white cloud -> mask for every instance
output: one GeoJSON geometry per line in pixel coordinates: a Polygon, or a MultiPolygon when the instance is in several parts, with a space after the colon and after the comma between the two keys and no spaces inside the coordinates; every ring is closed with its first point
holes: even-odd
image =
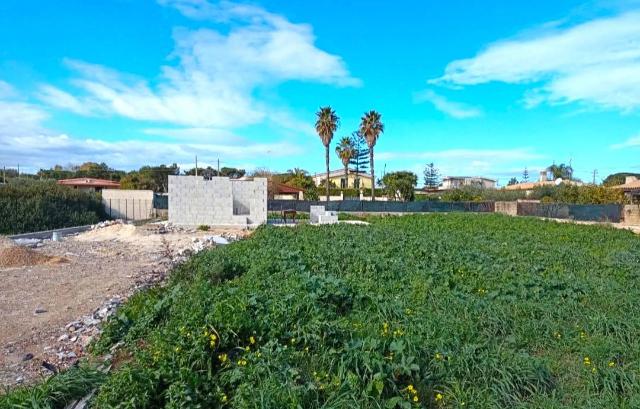
{"type": "Polygon", "coordinates": [[[536,83],[534,90],[527,93],[525,103],[529,106],[534,106],[542,102],[557,104],[580,102],[627,111],[640,107],[640,12],[632,11],[613,17],[597,19],[570,27],[548,26],[534,34],[491,44],[473,58],[459,60],[449,63],[443,76],[429,82],[459,86],[498,82],[526,84],[536,83]]]}
{"type": "Polygon", "coordinates": [[[620,149],[636,147],[640,147],[640,133],[639,135],[632,137],[621,143],[611,145],[612,150],[613,149],[620,149]]]}
{"type": "Polygon", "coordinates": [[[98,139],[72,137],[49,129],[44,123],[49,117],[48,113],[39,106],[10,98],[0,96],[0,165],[14,166],[20,163],[21,167],[34,171],[57,164],[80,163],[87,161],[105,162],[116,168],[130,169],[137,168],[143,164],[178,163],[190,163],[197,154],[203,161],[221,157],[228,163],[246,163],[247,159],[258,162],[266,156],[277,157],[286,157],[302,153],[300,146],[286,141],[278,141],[257,143],[224,130],[199,128],[189,128],[146,129],[144,133],[172,138],[168,140],[122,140],[114,141],[98,139]]]}
{"type": "Polygon", "coordinates": [[[538,159],[542,157],[541,155],[524,148],[516,148],[514,149],[454,149],[439,151],[405,152],[376,152],[376,159],[387,160],[401,159],[422,160],[447,160],[490,162],[512,160],[525,160],[538,159]]]}
{"type": "Polygon", "coordinates": [[[18,101],[0,100],[0,143],[3,136],[11,136],[18,137],[42,132],[43,128],[41,124],[48,116],[46,112],[31,104],[18,101]]]}
{"type": "Polygon", "coordinates": [[[262,87],[270,87],[289,80],[311,81],[342,86],[353,86],[361,84],[359,80],[351,76],[341,58],[316,47],[312,28],[305,24],[295,24],[282,17],[255,6],[247,6],[225,1],[215,5],[204,1],[164,1],[160,4],[174,7],[190,18],[205,19],[228,22],[234,20],[227,30],[221,31],[205,28],[196,30],[174,29],[175,48],[170,57],[177,64],[161,66],[160,75],[152,83],[107,67],[69,59],[66,64],[77,74],[71,83],[80,91],[80,95],[47,85],[41,88],[41,99],[55,107],[86,115],[117,115],[137,120],[158,122],[194,128],[235,128],[285,118],[279,125],[286,129],[292,126],[297,130],[300,126],[299,121],[292,120],[282,112],[286,110],[255,98],[254,91],[262,87]]]}
{"type": "Polygon", "coordinates": [[[482,111],[479,109],[465,104],[448,100],[446,97],[436,94],[433,90],[428,89],[417,93],[414,96],[414,102],[418,103],[425,102],[430,102],[438,110],[452,117],[459,119],[464,119],[478,117],[482,115],[482,111]]]}

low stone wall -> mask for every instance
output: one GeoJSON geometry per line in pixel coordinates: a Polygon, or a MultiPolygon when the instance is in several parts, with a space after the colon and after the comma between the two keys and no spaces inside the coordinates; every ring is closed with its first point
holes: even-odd
{"type": "Polygon", "coordinates": [[[629,225],[640,225],[640,204],[636,204],[634,205],[625,205],[623,209],[623,223],[629,225]]]}

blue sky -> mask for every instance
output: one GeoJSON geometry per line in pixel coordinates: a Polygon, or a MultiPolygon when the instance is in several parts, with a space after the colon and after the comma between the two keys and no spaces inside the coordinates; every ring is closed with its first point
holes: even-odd
{"type": "MultiPolygon", "coordinates": [[[[596,168],[600,179],[616,171],[640,171],[640,1],[539,1],[534,3],[498,1],[357,1],[323,0],[313,3],[281,0],[261,1],[167,0],[43,1],[5,0],[0,3],[0,165],[31,169],[100,160],[118,168],[133,169],[144,164],[177,163],[186,168],[192,166],[197,153],[200,163],[213,164],[219,156],[222,165],[283,170],[297,166],[316,173],[324,168],[323,146],[313,130],[314,112],[322,105],[332,105],[342,120],[336,139],[355,130],[363,111],[377,109],[387,128],[376,147],[377,171],[410,170],[420,174],[426,162],[434,162],[444,175],[479,175],[497,177],[502,184],[528,167],[532,174],[552,163],[571,162],[580,178],[590,181],[596,168]]],[[[332,168],[340,166],[332,151],[332,168]]]]}

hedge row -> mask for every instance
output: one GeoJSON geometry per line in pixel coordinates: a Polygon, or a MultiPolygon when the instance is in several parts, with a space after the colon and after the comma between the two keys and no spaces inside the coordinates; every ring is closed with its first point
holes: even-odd
{"type": "Polygon", "coordinates": [[[0,234],[15,234],[91,224],[95,223],[106,218],[100,197],[96,194],[79,191],[65,186],[61,186],[52,181],[42,181],[20,180],[0,187],[0,234]]]}

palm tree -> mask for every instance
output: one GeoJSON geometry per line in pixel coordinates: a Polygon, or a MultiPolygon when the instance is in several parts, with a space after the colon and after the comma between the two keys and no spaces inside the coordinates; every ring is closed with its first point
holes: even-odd
{"type": "Polygon", "coordinates": [[[315,127],[317,132],[320,137],[325,148],[326,170],[326,177],[325,181],[326,187],[326,200],[329,201],[329,176],[330,170],[329,166],[330,162],[329,155],[329,147],[334,134],[339,126],[339,118],[335,112],[329,105],[325,107],[321,107],[316,114],[316,122],[315,127]]]}
{"type": "Polygon", "coordinates": [[[364,115],[361,119],[360,132],[365,138],[369,147],[370,165],[372,184],[372,201],[375,201],[375,183],[374,160],[374,147],[379,137],[384,131],[384,125],[381,121],[381,115],[377,112],[372,110],[364,114],[364,115]]]}
{"type": "Polygon", "coordinates": [[[348,188],[348,167],[352,158],[355,156],[355,150],[351,138],[346,136],[342,137],[339,143],[336,147],[335,151],[337,155],[341,160],[344,167],[346,184],[345,182],[345,188],[348,188]]]}

